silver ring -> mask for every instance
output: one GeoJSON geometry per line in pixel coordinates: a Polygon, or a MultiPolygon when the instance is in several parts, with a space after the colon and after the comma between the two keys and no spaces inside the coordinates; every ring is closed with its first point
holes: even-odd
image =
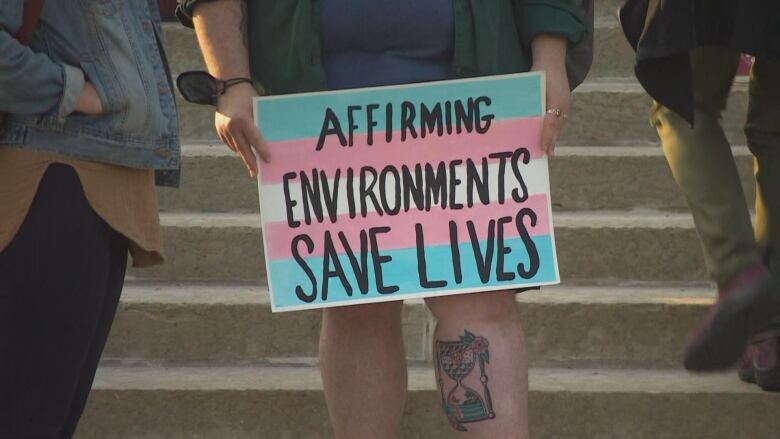
{"type": "Polygon", "coordinates": [[[557,118],[558,117],[563,117],[565,120],[568,116],[559,108],[550,108],[546,110],[546,114],[552,115],[557,118]]]}

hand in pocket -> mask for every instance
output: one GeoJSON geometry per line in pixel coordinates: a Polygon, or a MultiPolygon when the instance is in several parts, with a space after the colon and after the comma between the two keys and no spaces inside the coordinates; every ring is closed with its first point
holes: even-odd
{"type": "Polygon", "coordinates": [[[103,107],[99,96],[92,82],[86,81],[79,97],[77,106],[75,111],[81,113],[91,115],[98,115],[103,113],[103,107]]]}

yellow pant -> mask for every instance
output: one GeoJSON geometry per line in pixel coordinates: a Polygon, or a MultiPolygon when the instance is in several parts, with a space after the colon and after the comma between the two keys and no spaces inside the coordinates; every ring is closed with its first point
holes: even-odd
{"type": "Polygon", "coordinates": [[[745,131],[749,148],[754,156],[756,184],[756,224],[753,228],[733,156],[720,122],[739,61],[739,54],[732,49],[710,47],[692,50],[691,57],[694,84],[695,124],[693,128],[676,113],[656,102],[651,120],[659,134],[665,154],[674,176],[689,204],[704,251],[707,268],[716,281],[723,282],[745,267],[763,260],[768,262],[776,274],[780,275],[780,62],[756,59],[750,78],[749,106],[745,131]]]}

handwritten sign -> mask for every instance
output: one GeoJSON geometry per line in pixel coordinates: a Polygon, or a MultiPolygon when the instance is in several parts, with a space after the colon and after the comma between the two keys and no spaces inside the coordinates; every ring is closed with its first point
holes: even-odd
{"type": "Polygon", "coordinates": [[[255,119],[270,147],[273,163],[260,165],[260,201],[267,271],[273,311],[282,311],[497,290],[559,283],[551,214],[547,158],[539,147],[544,111],[544,77],[540,72],[410,85],[257,98],[254,103],[255,119]]]}

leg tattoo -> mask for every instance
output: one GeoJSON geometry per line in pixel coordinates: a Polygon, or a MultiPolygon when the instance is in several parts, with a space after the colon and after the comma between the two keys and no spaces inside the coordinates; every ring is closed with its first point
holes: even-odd
{"type": "Polygon", "coordinates": [[[452,427],[457,431],[468,431],[462,424],[481,421],[495,418],[485,369],[489,361],[489,341],[483,337],[477,336],[466,330],[465,335],[460,337],[460,341],[436,341],[436,357],[438,382],[441,394],[442,404],[446,415],[452,427]],[[473,377],[468,380],[478,363],[480,372],[479,385],[473,377]],[[481,392],[469,387],[463,382],[467,380],[473,386],[482,388],[481,392]],[[446,383],[444,375],[449,378],[446,383]],[[445,384],[448,389],[445,394],[445,384]]]}

